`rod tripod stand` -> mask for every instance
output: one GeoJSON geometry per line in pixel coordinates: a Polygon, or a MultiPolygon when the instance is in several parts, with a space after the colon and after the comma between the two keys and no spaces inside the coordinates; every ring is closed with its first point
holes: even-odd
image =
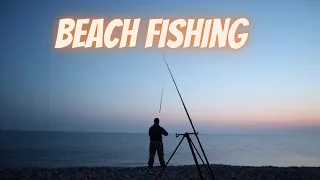
{"type": "MultiPolygon", "coordinates": [[[[194,150],[196,150],[197,153],[203,164],[205,168],[209,174],[212,180],[215,180],[215,177],[211,168],[207,157],[205,153],[197,133],[191,119],[181,95],[177,85],[172,74],[168,64],[164,55],[163,53],[162,55],[167,67],[169,72],[177,91],[188,118],[190,123],[193,130],[193,133],[189,133],[187,132],[183,134],[176,134],[176,137],[183,135],[183,137],[171,156],[166,164],[165,168],[166,167],[167,167],[167,165],[182,142],[184,138],[187,138],[188,142],[190,148],[195,162],[201,179],[202,180],[204,179],[201,171],[200,168],[197,158],[196,158],[194,150]],[[203,155],[206,162],[206,165],[200,155],[200,154],[196,148],[189,135],[191,134],[195,135],[198,142],[203,155]]],[[[159,178],[165,169],[164,167],[158,176],[157,179],[159,179],[159,178]]]]}
{"type": "Polygon", "coordinates": [[[211,177],[213,180],[215,179],[212,173],[213,172],[208,170],[210,169],[211,171],[209,164],[208,167],[206,165],[201,157],[201,156],[190,137],[190,135],[198,135],[198,131],[197,133],[191,133],[185,132],[187,133],[180,134],[176,134],[176,137],[183,136],[183,137],[168,160],[165,166],[161,171],[157,177],[156,180],[158,180],[162,174],[172,158],[179,147],[184,139],[186,138],[188,142],[191,152],[197,168],[199,176],[201,180],[204,180],[204,178],[198,162],[198,160],[195,153],[195,150],[198,155],[208,173],[211,177]]]}

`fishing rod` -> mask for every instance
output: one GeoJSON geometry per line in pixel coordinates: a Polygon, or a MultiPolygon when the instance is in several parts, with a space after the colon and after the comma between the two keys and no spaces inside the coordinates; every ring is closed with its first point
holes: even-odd
{"type": "Polygon", "coordinates": [[[161,95],[160,106],[159,110],[159,114],[160,114],[162,105],[163,94],[164,86],[163,84],[161,95]]]}
{"type": "Polygon", "coordinates": [[[198,142],[201,150],[203,154],[207,164],[208,168],[210,171],[210,175],[211,175],[213,180],[215,180],[215,178],[212,170],[210,166],[210,164],[205,153],[197,133],[191,119],[185,104],[183,100],[177,85],[170,69],[166,59],[163,53],[162,54],[162,55],[167,67],[173,81],[180,98],[186,113],[191,125],[194,132],[194,136],[195,135],[198,142]]]}

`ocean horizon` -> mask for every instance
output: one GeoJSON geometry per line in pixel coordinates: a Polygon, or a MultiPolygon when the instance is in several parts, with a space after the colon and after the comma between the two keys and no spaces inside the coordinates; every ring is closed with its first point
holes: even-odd
{"type": "MultiPolygon", "coordinates": [[[[94,167],[99,166],[132,167],[147,166],[148,159],[149,137],[147,133],[126,133],[104,132],[81,132],[59,131],[22,131],[2,130],[0,142],[0,168],[45,167],[51,168],[60,167],[76,167],[85,166],[94,167]]],[[[305,133],[284,133],[272,134],[268,133],[228,134],[198,134],[209,161],[212,164],[219,164],[245,166],[277,166],[281,167],[296,166],[305,166],[320,167],[320,132],[305,133]]],[[[173,157],[169,164],[174,166],[181,165],[193,165],[194,162],[186,139],[181,145],[173,157]]],[[[169,160],[168,159],[180,141],[182,136],[176,138],[175,134],[170,134],[166,137],[163,136],[165,160],[169,160]]],[[[200,151],[196,138],[192,136],[193,141],[200,151]]],[[[155,159],[155,166],[159,165],[158,159],[156,154],[155,159]]]]}

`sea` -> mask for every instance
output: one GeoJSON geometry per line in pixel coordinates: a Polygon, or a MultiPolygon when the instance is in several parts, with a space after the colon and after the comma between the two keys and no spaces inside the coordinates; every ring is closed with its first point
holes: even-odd
{"type": "MultiPolygon", "coordinates": [[[[100,133],[78,132],[48,132],[26,131],[0,131],[0,168],[45,167],[51,168],[62,167],[76,167],[83,166],[92,167],[103,166],[124,167],[147,166],[149,146],[149,138],[147,134],[131,133],[100,133]]],[[[307,166],[320,167],[320,133],[305,134],[296,134],[292,133],[284,134],[200,134],[199,138],[209,161],[212,164],[236,165],[245,166],[279,166],[283,167],[292,166],[307,166]]],[[[187,140],[183,140],[181,144],[169,163],[169,165],[191,165],[195,163],[189,146],[187,140]]],[[[165,159],[166,161],[170,157],[180,141],[182,137],[177,137],[173,134],[163,138],[165,159]]],[[[200,154],[202,152],[195,137],[191,134],[191,138],[200,154]]],[[[157,154],[155,157],[155,165],[159,165],[157,154]]]]}

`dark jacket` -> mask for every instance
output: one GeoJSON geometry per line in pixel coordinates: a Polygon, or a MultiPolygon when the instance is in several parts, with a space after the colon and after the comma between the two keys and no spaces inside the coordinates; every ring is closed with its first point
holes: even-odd
{"type": "Polygon", "coordinates": [[[168,134],[168,133],[165,129],[160,126],[156,124],[154,124],[154,125],[150,127],[149,131],[150,141],[158,141],[162,142],[162,135],[163,135],[167,136],[168,134]]]}

